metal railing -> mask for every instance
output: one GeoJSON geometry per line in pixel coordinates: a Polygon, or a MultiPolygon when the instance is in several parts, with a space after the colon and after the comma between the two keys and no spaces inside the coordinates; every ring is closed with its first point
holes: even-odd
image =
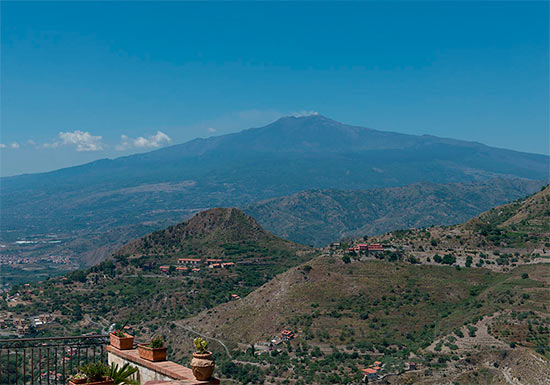
{"type": "Polygon", "coordinates": [[[10,385],[29,384],[50,385],[67,384],[70,377],[78,371],[78,367],[90,362],[107,362],[107,354],[106,349],[109,339],[109,335],[90,335],[86,336],[39,338],[0,339],[0,385],[10,385]]]}

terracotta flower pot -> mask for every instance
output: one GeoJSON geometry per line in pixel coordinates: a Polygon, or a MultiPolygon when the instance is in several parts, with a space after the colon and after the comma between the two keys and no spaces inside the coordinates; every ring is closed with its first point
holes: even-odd
{"type": "MultiPolygon", "coordinates": [[[[102,381],[88,382],[90,383],[83,382],[86,383],[88,385],[114,385],[114,381],[110,378],[108,377],[104,377],[102,381]]],[[[81,382],[78,382],[76,383],[71,380],[69,381],[69,385],[81,384],[81,382]]]]}
{"type": "Polygon", "coordinates": [[[210,379],[215,368],[215,362],[212,358],[212,352],[208,352],[204,354],[197,353],[195,352],[192,359],[190,364],[193,374],[197,380],[201,381],[210,379]]]}
{"type": "Polygon", "coordinates": [[[157,348],[152,348],[144,344],[138,344],[138,348],[139,356],[144,359],[155,362],[160,361],[166,361],[167,347],[157,348]]]}
{"type": "Polygon", "coordinates": [[[114,334],[115,333],[110,333],[110,344],[114,347],[120,350],[126,350],[133,349],[133,347],[134,337],[126,333],[124,333],[125,337],[119,337],[114,334]]]}

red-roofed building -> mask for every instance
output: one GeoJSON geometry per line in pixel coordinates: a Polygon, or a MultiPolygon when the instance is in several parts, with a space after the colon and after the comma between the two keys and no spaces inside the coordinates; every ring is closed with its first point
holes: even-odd
{"type": "Polygon", "coordinates": [[[187,271],[188,269],[188,267],[179,266],[175,268],[177,269],[175,270],[180,271],[187,271]]]}
{"type": "Polygon", "coordinates": [[[179,264],[189,264],[196,265],[201,263],[201,259],[193,258],[179,258],[178,261],[179,264]]]}
{"type": "Polygon", "coordinates": [[[289,330],[284,330],[281,332],[282,340],[285,341],[291,340],[295,338],[295,333],[289,330]]]}
{"type": "Polygon", "coordinates": [[[367,369],[362,369],[362,372],[366,375],[367,379],[367,381],[372,380],[374,380],[378,378],[377,372],[378,371],[372,368],[365,368],[367,369]]]}
{"type": "Polygon", "coordinates": [[[219,263],[212,263],[214,264],[210,264],[209,267],[210,268],[217,268],[221,267],[221,264],[219,263]]]}
{"type": "Polygon", "coordinates": [[[159,266],[160,270],[164,271],[168,271],[170,268],[170,266],[160,266],[160,268],[159,266]]]}
{"type": "Polygon", "coordinates": [[[367,369],[362,369],[363,372],[367,374],[376,374],[377,372],[377,370],[370,368],[365,368],[367,369]]]}
{"type": "Polygon", "coordinates": [[[200,270],[200,268],[193,268],[192,271],[195,272],[199,272],[200,270]]]}
{"type": "Polygon", "coordinates": [[[369,244],[368,247],[368,251],[384,251],[384,248],[382,244],[378,243],[374,244],[369,244]]]}
{"type": "Polygon", "coordinates": [[[367,251],[368,247],[368,245],[366,244],[358,244],[359,251],[367,251]]]}
{"type": "Polygon", "coordinates": [[[206,262],[209,263],[221,263],[222,261],[222,259],[206,259],[206,262]]]}
{"type": "Polygon", "coordinates": [[[235,263],[233,262],[228,262],[226,263],[222,263],[221,266],[224,267],[230,267],[235,265],[235,263]]]}

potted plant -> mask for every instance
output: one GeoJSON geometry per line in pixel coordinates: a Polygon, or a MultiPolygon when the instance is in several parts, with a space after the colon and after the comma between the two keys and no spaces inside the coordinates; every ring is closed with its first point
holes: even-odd
{"type": "MultiPolygon", "coordinates": [[[[79,367],[79,371],[86,376],[86,384],[91,385],[114,385],[114,381],[107,375],[110,367],[100,362],[95,363],[90,363],[84,366],[79,367]]],[[[71,379],[69,382],[70,385],[76,384],[71,379]]]]}
{"type": "Polygon", "coordinates": [[[138,344],[138,348],[139,356],[144,359],[155,362],[158,361],[162,361],[166,360],[167,349],[164,345],[162,337],[156,335],[149,344],[138,344]]]}
{"type": "Polygon", "coordinates": [[[110,344],[114,347],[120,350],[128,350],[133,348],[134,337],[129,334],[124,332],[120,329],[110,333],[110,344]]]}
{"type": "Polygon", "coordinates": [[[199,337],[192,340],[196,350],[193,354],[193,358],[191,361],[191,368],[194,375],[197,380],[201,381],[210,379],[215,368],[215,362],[212,358],[212,352],[208,351],[208,343],[202,338],[199,337]]]}
{"type": "Polygon", "coordinates": [[[70,383],[75,384],[82,384],[86,382],[87,381],[87,377],[84,373],[80,372],[78,372],[78,373],[69,378],[70,383]]]}

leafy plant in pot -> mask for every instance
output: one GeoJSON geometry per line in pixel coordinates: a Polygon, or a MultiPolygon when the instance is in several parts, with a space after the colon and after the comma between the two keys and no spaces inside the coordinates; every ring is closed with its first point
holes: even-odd
{"type": "Polygon", "coordinates": [[[77,384],[81,383],[82,378],[84,375],[86,380],[85,382],[86,384],[95,385],[114,385],[114,381],[109,377],[107,375],[109,368],[110,367],[100,362],[94,363],[88,363],[87,365],[79,367],[80,373],[70,379],[69,384],[77,384]],[[74,383],[73,379],[78,380],[74,383]]]}
{"type": "Polygon", "coordinates": [[[109,385],[139,385],[138,382],[130,378],[134,374],[138,371],[137,367],[132,366],[126,362],[120,369],[116,363],[109,366],[99,362],[95,363],[90,363],[79,368],[79,373],[71,377],[69,381],[69,385],[80,384],[109,385]]]}
{"type": "Polygon", "coordinates": [[[87,376],[83,373],[82,372],[78,372],[78,373],[70,377],[69,381],[73,384],[82,384],[86,383],[87,379],[88,379],[87,376]]]}
{"type": "Polygon", "coordinates": [[[193,354],[193,358],[190,365],[193,373],[196,379],[200,381],[210,379],[215,368],[215,362],[212,358],[212,352],[208,351],[208,343],[202,338],[199,337],[192,340],[196,350],[193,354]]]}
{"type": "Polygon", "coordinates": [[[166,360],[167,349],[164,345],[162,337],[157,336],[152,339],[151,343],[147,344],[138,344],[138,351],[141,358],[154,362],[158,361],[162,361],[166,360]]]}

